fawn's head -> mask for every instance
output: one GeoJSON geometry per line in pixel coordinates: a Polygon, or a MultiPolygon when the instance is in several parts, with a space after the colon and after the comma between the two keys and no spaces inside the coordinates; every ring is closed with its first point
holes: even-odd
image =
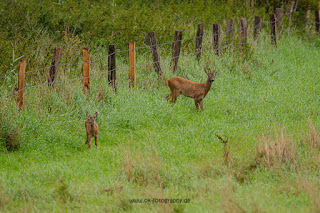
{"type": "Polygon", "coordinates": [[[86,114],[88,118],[89,124],[92,125],[93,125],[97,116],[97,112],[93,115],[95,116],[90,116],[90,115],[87,111],[86,114]]]}
{"type": "Polygon", "coordinates": [[[220,72],[216,72],[215,70],[215,66],[214,68],[214,72],[213,70],[212,72],[210,68],[207,69],[207,68],[204,69],[205,73],[208,75],[208,79],[212,84],[214,82],[215,78],[215,76],[220,72]]]}

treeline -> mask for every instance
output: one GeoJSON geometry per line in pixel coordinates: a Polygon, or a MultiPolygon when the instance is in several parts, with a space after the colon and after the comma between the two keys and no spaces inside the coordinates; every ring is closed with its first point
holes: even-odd
{"type": "MultiPolygon", "coordinates": [[[[110,1],[96,0],[59,0],[49,1],[27,0],[2,0],[0,4],[0,76],[16,72],[16,67],[19,57],[23,57],[27,62],[27,69],[33,69],[39,67],[47,66],[52,56],[52,49],[56,46],[63,48],[66,60],[76,60],[75,56],[81,54],[80,48],[85,46],[93,50],[105,49],[111,43],[115,43],[118,49],[126,49],[128,41],[135,41],[137,46],[148,45],[147,32],[155,31],[159,42],[173,41],[173,34],[175,30],[184,30],[184,37],[194,37],[197,24],[204,23],[208,29],[212,23],[222,23],[231,18],[237,19],[241,17],[253,18],[255,14],[264,15],[268,20],[268,13],[274,12],[275,7],[285,7],[285,1],[275,0],[221,0],[217,1],[203,0],[159,0],[155,1],[149,0],[140,1],[128,0],[114,0],[110,1]]],[[[315,7],[316,1],[299,1],[299,7],[302,18],[304,9],[315,7]]]]}

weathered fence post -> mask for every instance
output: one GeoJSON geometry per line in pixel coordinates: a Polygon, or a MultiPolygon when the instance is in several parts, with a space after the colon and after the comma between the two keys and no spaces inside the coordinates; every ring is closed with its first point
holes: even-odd
{"type": "Polygon", "coordinates": [[[53,58],[49,71],[48,81],[48,85],[52,87],[53,89],[57,70],[57,66],[59,62],[60,56],[61,58],[61,52],[62,54],[61,48],[57,47],[54,50],[53,58]]]}
{"type": "Polygon", "coordinates": [[[227,20],[226,38],[226,45],[230,44],[232,42],[234,34],[234,29],[235,21],[232,19],[228,19],[230,20],[227,20]]]}
{"type": "Polygon", "coordinates": [[[255,17],[254,32],[254,39],[255,41],[258,37],[259,35],[260,37],[261,30],[262,16],[256,15],[255,17]]]}
{"type": "Polygon", "coordinates": [[[202,53],[203,49],[202,44],[204,32],[204,25],[202,24],[198,24],[198,27],[196,37],[196,48],[195,46],[196,52],[196,56],[198,60],[200,60],[202,53]]]}
{"type": "Polygon", "coordinates": [[[221,45],[221,28],[220,24],[214,24],[212,25],[213,39],[213,50],[214,54],[218,55],[219,57],[221,53],[220,47],[221,45]]]}
{"type": "Polygon", "coordinates": [[[132,88],[136,89],[136,57],[135,42],[129,42],[129,74],[130,84],[129,82],[129,87],[134,87],[132,88]]]}
{"type": "Polygon", "coordinates": [[[289,21],[288,32],[290,32],[291,24],[292,15],[294,11],[295,2],[293,1],[289,1],[286,5],[286,11],[287,15],[289,10],[289,21]]]}
{"type": "Polygon", "coordinates": [[[112,83],[112,86],[115,92],[117,92],[116,77],[116,52],[115,54],[116,49],[115,44],[110,44],[108,50],[108,81],[110,86],[112,83]]]}
{"type": "Polygon", "coordinates": [[[26,62],[22,60],[20,61],[20,65],[18,73],[18,97],[17,102],[21,110],[26,108],[25,93],[25,74],[26,62]]]}
{"type": "Polygon", "coordinates": [[[275,19],[276,24],[276,28],[279,33],[280,37],[282,34],[282,22],[283,12],[283,8],[276,8],[275,15],[276,21],[275,19]]]}
{"type": "Polygon", "coordinates": [[[271,43],[276,46],[277,46],[276,42],[277,38],[277,26],[275,22],[276,18],[275,19],[275,14],[270,14],[270,20],[271,36],[271,43]]]}
{"type": "Polygon", "coordinates": [[[320,32],[320,13],[318,7],[315,11],[315,18],[316,32],[320,32]]]}
{"type": "Polygon", "coordinates": [[[88,48],[84,48],[82,49],[83,57],[83,85],[84,83],[83,87],[83,91],[85,92],[88,91],[90,94],[90,86],[89,69],[89,55],[88,48]]]}
{"type": "Polygon", "coordinates": [[[246,44],[247,43],[248,29],[246,18],[240,18],[240,51],[242,51],[244,44],[246,44]]]}
{"type": "Polygon", "coordinates": [[[310,10],[307,10],[306,14],[306,18],[305,22],[306,28],[308,28],[310,17],[310,10]]]}
{"type": "Polygon", "coordinates": [[[154,68],[157,74],[161,76],[162,76],[162,70],[160,62],[160,55],[158,49],[156,37],[155,32],[149,32],[150,43],[150,47],[152,52],[153,62],[154,68]]]}
{"type": "Polygon", "coordinates": [[[173,72],[175,72],[177,68],[178,64],[179,57],[181,48],[182,35],[182,31],[175,31],[175,33],[173,47],[172,53],[171,66],[173,68],[173,72]]]}

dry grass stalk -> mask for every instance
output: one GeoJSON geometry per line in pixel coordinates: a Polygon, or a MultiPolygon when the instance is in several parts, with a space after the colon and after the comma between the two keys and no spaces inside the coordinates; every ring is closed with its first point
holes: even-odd
{"type": "Polygon", "coordinates": [[[216,134],[216,136],[224,145],[224,156],[223,156],[225,164],[228,165],[229,165],[230,159],[230,147],[226,145],[228,145],[228,138],[226,139],[224,139],[220,136],[216,134]]]}
{"type": "Polygon", "coordinates": [[[295,144],[292,138],[284,133],[282,129],[280,136],[271,136],[265,137],[262,139],[262,143],[258,144],[256,158],[257,164],[265,166],[269,168],[273,166],[279,166],[284,164],[284,165],[288,166],[292,165],[297,166],[297,153],[295,144]]]}
{"type": "Polygon", "coordinates": [[[307,143],[312,150],[314,148],[320,150],[320,137],[319,133],[316,128],[312,120],[309,120],[309,125],[308,138],[307,143]]]}

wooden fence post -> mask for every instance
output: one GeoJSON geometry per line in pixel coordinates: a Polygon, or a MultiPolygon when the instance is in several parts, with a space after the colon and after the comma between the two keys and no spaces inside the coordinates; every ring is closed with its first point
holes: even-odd
{"type": "Polygon", "coordinates": [[[275,22],[276,19],[275,14],[270,14],[270,19],[271,35],[271,43],[276,46],[277,46],[276,42],[277,38],[277,26],[275,22]]]}
{"type": "Polygon", "coordinates": [[[315,19],[316,31],[317,33],[320,32],[320,13],[318,7],[315,11],[315,19]]]}
{"type": "Polygon", "coordinates": [[[198,62],[201,58],[202,53],[203,49],[202,44],[204,32],[204,25],[202,24],[198,24],[198,27],[196,37],[196,56],[198,60],[198,62]]]}
{"type": "Polygon", "coordinates": [[[116,49],[115,44],[110,44],[108,50],[108,82],[110,86],[111,84],[115,92],[117,92],[116,79],[116,52],[115,54],[116,49]]]}
{"type": "Polygon", "coordinates": [[[306,18],[305,23],[307,29],[309,25],[310,15],[310,10],[307,10],[306,14],[306,18]]]}
{"type": "Polygon", "coordinates": [[[248,43],[247,42],[248,28],[246,18],[240,18],[240,51],[242,51],[244,44],[248,43]]]}
{"type": "Polygon", "coordinates": [[[26,62],[22,60],[20,61],[20,65],[18,73],[18,97],[17,102],[21,110],[26,108],[25,93],[25,74],[26,62]]]}
{"type": "Polygon", "coordinates": [[[53,89],[57,70],[57,66],[59,62],[61,56],[62,50],[61,52],[61,48],[57,47],[54,50],[53,58],[49,71],[48,81],[48,85],[52,87],[53,89]]]}
{"type": "Polygon", "coordinates": [[[129,82],[129,87],[134,87],[132,88],[136,89],[136,57],[135,42],[129,42],[129,74],[130,84],[129,82]]]}
{"type": "Polygon", "coordinates": [[[286,12],[287,14],[289,10],[289,21],[288,32],[290,32],[291,24],[292,15],[294,11],[295,2],[293,1],[289,1],[286,5],[286,12]]]}
{"type": "Polygon", "coordinates": [[[280,36],[282,35],[282,22],[283,12],[283,8],[276,8],[275,16],[276,20],[275,19],[276,24],[276,28],[280,36]]]}
{"type": "Polygon", "coordinates": [[[255,17],[254,32],[254,40],[256,40],[260,34],[261,32],[261,26],[262,20],[262,16],[256,15],[255,17]]]}
{"type": "Polygon", "coordinates": [[[153,62],[154,68],[157,74],[161,76],[162,76],[162,70],[160,62],[160,57],[158,49],[156,37],[155,32],[149,32],[150,43],[150,47],[152,52],[153,62]]]}
{"type": "Polygon", "coordinates": [[[212,25],[213,39],[213,50],[214,54],[218,55],[219,57],[221,53],[220,47],[221,45],[221,28],[220,24],[214,24],[212,25]]]}
{"type": "Polygon", "coordinates": [[[230,20],[227,20],[226,38],[226,45],[230,44],[232,42],[234,34],[234,29],[235,21],[232,19],[228,19],[230,20]]]}
{"type": "Polygon", "coordinates": [[[90,94],[90,81],[89,74],[90,76],[89,71],[89,55],[88,48],[84,48],[82,49],[83,55],[83,85],[84,83],[83,87],[83,91],[86,92],[87,90],[90,94]]]}
{"type": "Polygon", "coordinates": [[[177,68],[178,64],[179,57],[181,48],[182,35],[182,31],[175,31],[175,33],[173,47],[172,53],[171,66],[173,68],[173,72],[175,72],[177,68]]]}

